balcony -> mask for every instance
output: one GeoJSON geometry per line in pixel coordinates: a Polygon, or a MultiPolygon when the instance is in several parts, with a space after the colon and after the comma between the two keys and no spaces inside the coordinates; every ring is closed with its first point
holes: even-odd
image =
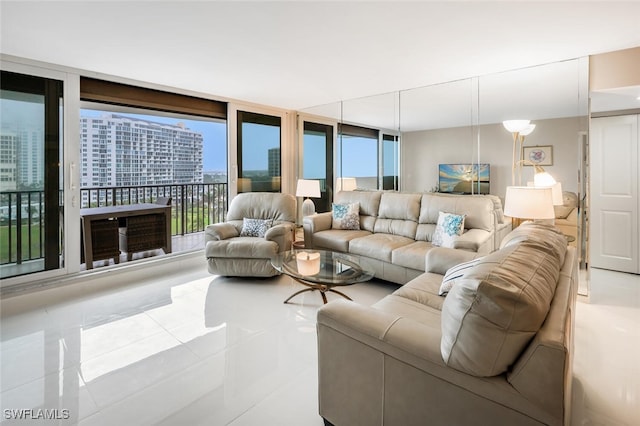
{"type": "MultiPolygon", "coordinates": [[[[186,184],[82,188],[80,192],[81,208],[144,203],[152,203],[159,197],[172,197],[171,227],[173,253],[204,248],[204,230],[207,225],[224,221],[228,205],[226,183],[190,183],[186,184]]],[[[44,213],[44,193],[40,191],[3,191],[0,197],[0,275],[4,278],[40,270],[38,266],[43,262],[44,256],[44,213]]],[[[161,254],[161,249],[149,252],[135,253],[134,259],[161,254]]],[[[93,264],[97,267],[109,262],[98,261],[93,264]]],[[[120,260],[125,261],[127,256],[122,255],[120,260]]],[[[64,207],[60,209],[64,215],[64,207]]]]}

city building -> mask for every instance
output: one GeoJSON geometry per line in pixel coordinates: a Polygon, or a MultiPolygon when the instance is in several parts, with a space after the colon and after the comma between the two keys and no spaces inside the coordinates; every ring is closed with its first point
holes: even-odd
{"type": "MultiPolygon", "coordinates": [[[[105,114],[100,117],[81,116],[81,159],[82,169],[80,182],[82,188],[115,187],[132,187],[203,182],[203,138],[201,134],[185,127],[183,123],[166,124],[114,114],[105,114]]],[[[98,201],[99,192],[84,191],[82,201],[84,206],[98,201]]]]}

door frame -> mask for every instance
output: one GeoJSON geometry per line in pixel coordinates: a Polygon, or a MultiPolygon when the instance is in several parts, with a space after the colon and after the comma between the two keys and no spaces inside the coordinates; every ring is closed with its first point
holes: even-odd
{"type": "Polygon", "coordinates": [[[47,68],[28,61],[18,62],[0,57],[0,69],[11,72],[62,81],[63,85],[62,95],[63,99],[62,105],[63,111],[62,129],[61,133],[63,142],[62,157],[60,168],[63,179],[60,184],[65,208],[63,224],[63,240],[64,248],[63,253],[64,259],[62,265],[56,269],[1,279],[0,288],[5,288],[38,280],[46,280],[80,271],[80,229],[78,225],[80,220],[79,211],[79,178],[77,165],[79,158],[79,140],[80,136],[79,123],[79,75],[47,68]]]}

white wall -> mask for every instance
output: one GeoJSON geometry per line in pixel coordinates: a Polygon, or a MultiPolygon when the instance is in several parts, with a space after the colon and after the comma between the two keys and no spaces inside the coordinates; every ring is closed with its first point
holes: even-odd
{"type": "MultiPolygon", "coordinates": [[[[478,161],[475,157],[477,144],[471,127],[455,128],[403,133],[401,149],[403,190],[417,192],[429,191],[438,184],[438,165],[442,163],[466,163],[478,161]]],[[[578,192],[578,137],[580,131],[586,131],[586,117],[535,120],[536,130],[525,139],[525,146],[553,145],[553,166],[543,166],[556,180],[561,182],[564,190],[578,192]]],[[[479,163],[490,163],[490,192],[504,198],[506,187],[511,184],[512,147],[513,138],[501,124],[481,125],[478,129],[480,144],[479,163]]],[[[523,184],[533,179],[533,167],[523,167],[523,184]]]]}

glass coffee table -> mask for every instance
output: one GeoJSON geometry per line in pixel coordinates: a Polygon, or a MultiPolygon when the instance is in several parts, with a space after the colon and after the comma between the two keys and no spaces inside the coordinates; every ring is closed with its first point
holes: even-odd
{"type": "Polygon", "coordinates": [[[359,257],[343,253],[326,250],[301,249],[283,252],[271,259],[273,267],[280,272],[289,276],[298,282],[308,287],[296,292],[283,302],[286,303],[294,297],[305,292],[319,290],[324,303],[327,304],[326,292],[336,293],[351,301],[352,299],[333,287],[346,286],[369,280],[374,276],[374,272],[361,267],[359,257]]]}

